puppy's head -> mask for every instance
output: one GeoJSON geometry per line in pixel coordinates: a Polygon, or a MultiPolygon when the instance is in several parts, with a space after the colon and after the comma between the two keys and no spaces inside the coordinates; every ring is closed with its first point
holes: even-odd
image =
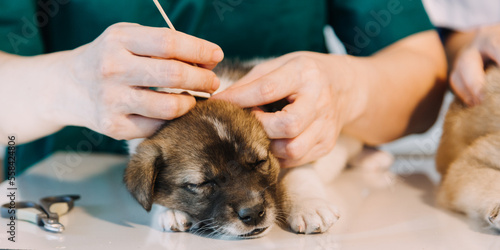
{"type": "Polygon", "coordinates": [[[270,143],[260,123],[250,112],[221,101],[208,100],[200,103],[189,113],[175,120],[168,122],[156,133],[139,145],[126,170],[124,180],[128,189],[142,206],[149,211],[153,203],[185,212],[198,222],[201,227],[205,226],[225,236],[249,238],[260,235],[272,226],[276,218],[279,207],[278,182],[279,164],[277,160],[270,152],[270,143]]]}

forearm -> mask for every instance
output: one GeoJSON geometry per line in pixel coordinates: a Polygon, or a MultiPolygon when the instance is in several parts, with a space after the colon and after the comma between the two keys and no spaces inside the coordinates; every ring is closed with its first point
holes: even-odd
{"type": "Polygon", "coordinates": [[[408,134],[423,132],[433,124],[438,114],[446,87],[446,65],[445,56],[437,35],[431,31],[420,33],[406,38],[367,58],[352,58],[354,73],[358,87],[366,90],[365,95],[360,97],[365,99],[365,105],[363,110],[354,120],[348,121],[343,128],[344,132],[359,138],[369,144],[375,145],[391,141],[408,134]]]}
{"type": "Polygon", "coordinates": [[[57,84],[63,81],[65,76],[64,63],[65,52],[56,53],[47,55],[28,57],[23,57],[0,52],[0,88],[3,94],[0,103],[1,103],[0,116],[2,120],[0,124],[0,143],[3,144],[7,142],[7,136],[14,134],[19,143],[30,141],[58,131],[63,127],[60,121],[61,109],[66,108],[68,104],[61,100],[59,93],[64,92],[64,89],[57,88],[56,85],[64,86],[64,84],[57,84]]]}

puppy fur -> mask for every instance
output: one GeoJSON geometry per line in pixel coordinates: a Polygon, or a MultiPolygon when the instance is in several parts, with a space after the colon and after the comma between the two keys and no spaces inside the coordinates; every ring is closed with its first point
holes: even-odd
{"type": "Polygon", "coordinates": [[[437,153],[436,160],[437,167],[442,176],[442,180],[437,199],[439,204],[445,207],[465,214],[498,230],[500,229],[500,216],[498,216],[500,208],[500,98],[500,70],[496,67],[489,67],[486,73],[486,84],[484,88],[484,98],[481,104],[469,108],[456,97],[451,105],[445,119],[443,133],[437,153]]]}
{"type": "MultiPolygon", "coordinates": [[[[357,140],[341,135],[335,148],[321,160],[323,164],[310,163],[303,166],[280,171],[279,163],[270,151],[270,143],[261,124],[249,110],[241,109],[229,103],[210,99],[205,101],[199,101],[195,108],[182,117],[167,122],[152,136],[144,140],[137,140],[130,142],[131,159],[125,172],[124,181],[129,191],[148,212],[154,202],[168,209],[160,216],[159,220],[166,231],[213,231],[215,237],[246,238],[262,237],[276,221],[286,225],[295,233],[321,233],[329,229],[338,219],[340,215],[334,205],[327,201],[324,183],[334,178],[352,157],[361,151],[363,145],[357,140]]],[[[242,77],[261,60],[243,63],[233,61],[221,63],[215,70],[221,80],[222,89],[226,88],[234,82],[242,77]]]]}

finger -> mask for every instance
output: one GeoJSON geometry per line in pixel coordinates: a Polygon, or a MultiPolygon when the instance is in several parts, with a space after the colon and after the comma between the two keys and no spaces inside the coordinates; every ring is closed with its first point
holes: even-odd
{"type": "Polygon", "coordinates": [[[170,120],[176,118],[186,113],[195,106],[196,103],[195,98],[189,95],[179,94],[171,94],[144,89],[136,89],[132,95],[131,99],[129,102],[129,109],[125,111],[126,113],[139,115],[143,117],[154,118],[152,119],[170,120]]]}
{"type": "Polygon", "coordinates": [[[316,137],[310,137],[299,135],[298,137],[291,139],[278,139],[272,140],[271,145],[271,150],[274,155],[280,159],[295,160],[303,158],[310,150],[314,145],[316,141],[316,137]]]}
{"type": "Polygon", "coordinates": [[[104,134],[117,140],[128,140],[138,138],[144,138],[150,136],[165,122],[162,120],[153,119],[136,115],[128,115],[118,119],[120,120],[102,119],[100,122],[100,132],[104,134]]]}
{"type": "Polygon", "coordinates": [[[294,159],[292,158],[278,158],[280,165],[281,168],[287,168],[299,166],[309,163],[318,159],[324,156],[330,151],[334,148],[333,147],[334,143],[333,142],[331,148],[326,146],[321,143],[319,143],[315,145],[306,153],[305,153],[303,157],[294,159]]]}
{"type": "Polygon", "coordinates": [[[325,156],[316,152],[318,151],[313,149],[318,148],[320,147],[315,147],[302,158],[298,159],[294,159],[278,158],[280,165],[281,168],[288,168],[300,166],[311,162],[323,156],[325,156]]]}
{"type": "Polygon", "coordinates": [[[261,62],[262,63],[259,63],[259,59],[256,59],[256,65],[245,75],[240,79],[233,85],[230,87],[246,84],[248,83],[256,80],[262,76],[266,75],[270,73],[280,67],[284,64],[283,59],[284,55],[283,57],[278,58],[261,62]]]}
{"type": "Polygon", "coordinates": [[[301,92],[302,95],[296,98],[292,103],[287,105],[280,111],[270,113],[259,110],[253,112],[262,124],[267,134],[271,139],[290,138],[294,138],[301,134],[307,128],[312,124],[317,115],[314,105],[316,101],[312,96],[301,92]]]}
{"type": "Polygon", "coordinates": [[[211,70],[212,70],[218,65],[216,64],[196,64],[192,66],[195,66],[206,69],[211,70]]]}
{"type": "Polygon", "coordinates": [[[162,87],[175,88],[213,93],[219,86],[220,82],[214,72],[178,61],[174,60],[166,60],[141,57],[133,57],[133,63],[128,62],[124,62],[123,80],[130,85],[135,86],[158,87],[162,87]]]}
{"type": "Polygon", "coordinates": [[[479,51],[472,49],[466,49],[460,56],[451,75],[450,82],[452,87],[463,101],[469,106],[479,104],[481,100],[481,91],[485,83],[485,77],[483,61],[479,51]]]}
{"type": "Polygon", "coordinates": [[[276,155],[280,161],[281,167],[287,168],[302,165],[314,161],[325,155],[332,150],[335,145],[336,140],[340,131],[333,126],[325,125],[324,121],[316,121],[309,127],[302,134],[295,138],[287,140],[274,140],[271,145],[271,149],[274,155],[276,155]]]}
{"type": "Polygon", "coordinates": [[[450,84],[455,95],[461,100],[468,106],[474,106],[472,96],[466,88],[464,81],[459,71],[454,69],[450,75],[450,84]]]}
{"type": "Polygon", "coordinates": [[[158,129],[165,121],[156,119],[146,118],[148,117],[143,117],[139,115],[129,115],[127,118],[128,122],[124,122],[127,127],[127,131],[128,135],[126,137],[127,140],[139,138],[145,138],[150,136],[155,133],[158,129]]]}
{"type": "Polygon", "coordinates": [[[259,106],[271,103],[287,97],[295,93],[297,88],[297,82],[291,75],[289,71],[286,67],[282,67],[256,80],[221,92],[213,96],[212,98],[225,100],[233,103],[243,108],[259,106]]]}
{"type": "Polygon", "coordinates": [[[500,34],[490,34],[492,35],[488,38],[490,39],[485,39],[483,46],[479,46],[479,51],[489,59],[493,60],[496,64],[500,64],[500,34]]]}
{"type": "Polygon", "coordinates": [[[225,89],[230,89],[235,88],[239,86],[244,85],[257,80],[261,77],[270,73],[280,67],[287,62],[283,59],[287,59],[287,54],[278,58],[272,59],[255,59],[252,61],[246,62],[250,65],[254,65],[254,67],[246,74],[230,86],[225,89]]]}
{"type": "Polygon", "coordinates": [[[221,48],[215,44],[193,36],[166,28],[161,28],[149,27],[138,25],[129,25],[125,34],[121,31],[116,31],[121,37],[127,50],[134,54],[143,56],[158,57],[169,59],[177,59],[182,61],[204,65],[208,66],[212,68],[225,57],[224,56],[221,48]]]}
{"type": "Polygon", "coordinates": [[[331,132],[329,132],[324,130],[325,126],[323,121],[317,120],[308,127],[300,134],[294,138],[288,139],[280,139],[272,140],[271,145],[271,150],[276,157],[284,159],[295,160],[303,158],[315,145],[324,140],[325,136],[331,132]]]}

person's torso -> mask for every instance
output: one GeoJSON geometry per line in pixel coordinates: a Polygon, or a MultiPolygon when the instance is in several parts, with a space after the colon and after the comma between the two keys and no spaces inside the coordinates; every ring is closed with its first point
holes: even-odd
{"type": "MultiPolygon", "coordinates": [[[[226,56],[230,57],[249,58],[257,56],[277,56],[295,51],[302,50],[322,52],[326,51],[323,33],[323,29],[326,23],[327,8],[325,0],[313,0],[309,1],[295,0],[252,0],[217,0],[213,1],[201,0],[187,0],[171,1],[159,0],[177,30],[211,41],[221,46],[226,56]]],[[[111,25],[118,22],[133,22],[148,26],[168,27],[153,2],[149,0],[138,1],[134,0],[72,0],[53,8],[54,14],[50,21],[42,30],[46,52],[69,50],[92,41],[111,25]]],[[[54,7],[58,1],[54,1],[54,7]]]]}

